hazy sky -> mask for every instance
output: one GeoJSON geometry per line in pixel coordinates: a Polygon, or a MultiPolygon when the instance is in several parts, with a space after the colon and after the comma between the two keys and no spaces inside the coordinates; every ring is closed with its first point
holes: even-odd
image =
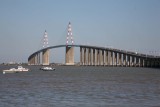
{"type": "MultiPolygon", "coordinates": [[[[66,36],[67,34],[66,29],[69,22],[70,21],[72,25],[74,40],[75,44],[84,44],[93,45],[114,47],[114,48],[130,50],[145,53],[151,53],[152,50],[154,55],[160,53],[160,0],[0,0],[0,63],[5,62],[13,61],[20,62],[26,62],[29,55],[34,52],[41,48],[42,44],[41,41],[45,30],[47,30],[49,41],[49,46],[61,44],[66,44],[66,36]]],[[[58,62],[59,61],[63,58],[65,53],[59,52],[65,50],[63,49],[61,50],[57,49],[56,53],[53,49],[54,56],[54,60],[58,62]]]]}

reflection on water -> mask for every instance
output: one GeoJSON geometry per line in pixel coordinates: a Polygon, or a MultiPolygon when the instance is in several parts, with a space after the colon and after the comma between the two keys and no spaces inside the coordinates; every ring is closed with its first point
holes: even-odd
{"type": "MultiPolygon", "coordinates": [[[[0,107],[20,107],[24,106],[29,107],[67,107],[65,106],[72,107],[102,107],[113,106],[115,105],[124,107],[125,106],[134,107],[140,106],[138,107],[147,106],[160,106],[160,101],[159,103],[160,95],[160,69],[138,68],[124,68],[116,67],[118,68],[106,67],[75,67],[59,66],[55,67],[57,71],[49,72],[39,71],[39,67],[34,66],[30,66],[31,72],[27,72],[14,74],[5,74],[0,73],[0,107]]],[[[7,67],[1,66],[0,67],[1,70],[7,67]]]]}

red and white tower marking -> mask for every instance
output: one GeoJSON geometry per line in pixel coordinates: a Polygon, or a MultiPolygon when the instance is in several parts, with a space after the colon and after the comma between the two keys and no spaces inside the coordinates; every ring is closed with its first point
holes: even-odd
{"type": "Polygon", "coordinates": [[[74,41],[73,40],[72,30],[71,27],[71,23],[69,21],[68,27],[68,31],[67,35],[66,46],[67,46],[69,42],[69,37],[73,46],[74,41]]]}
{"type": "Polygon", "coordinates": [[[48,43],[48,38],[46,30],[45,31],[43,38],[43,48],[45,48],[49,46],[48,43]]]}

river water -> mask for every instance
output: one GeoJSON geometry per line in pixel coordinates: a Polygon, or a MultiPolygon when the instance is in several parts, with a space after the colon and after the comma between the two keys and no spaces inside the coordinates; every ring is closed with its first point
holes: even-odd
{"type": "MultiPolygon", "coordinates": [[[[43,71],[39,70],[40,66],[23,66],[28,67],[32,70],[28,72],[9,74],[4,74],[0,73],[0,107],[110,107],[114,106],[123,107],[160,107],[160,69],[143,68],[139,68],[107,67],[84,67],[62,66],[55,66],[56,71],[43,71]]],[[[0,66],[0,71],[4,69],[8,69],[13,66],[0,66]]]]}

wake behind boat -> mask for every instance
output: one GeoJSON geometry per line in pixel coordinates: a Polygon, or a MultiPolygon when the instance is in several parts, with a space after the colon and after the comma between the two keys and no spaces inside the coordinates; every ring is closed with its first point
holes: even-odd
{"type": "Polygon", "coordinates": [[[40,68],[40,70],[47,71],[54,71],[55,69],[56,68],[48,67],[44,67],[40,68]]]}
{"type": "Polygon", "coordinates": [[[27,68],[21,67],[23,66],[18,66],[17,70],[16,68],[12,68],[8,70],[3,70],[3,74],[8,73],[12,73],[25,72],[30,70],[27,68]]]}

